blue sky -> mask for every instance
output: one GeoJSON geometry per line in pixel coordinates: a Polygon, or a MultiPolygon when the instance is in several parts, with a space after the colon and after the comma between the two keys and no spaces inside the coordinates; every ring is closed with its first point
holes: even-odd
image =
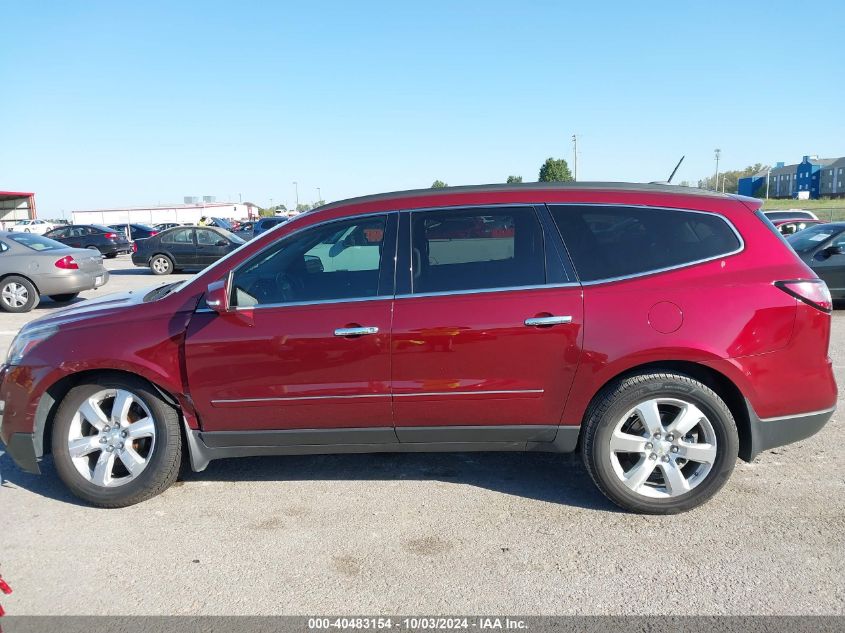
{"type": "Polygon", "coordinates": [[[0,55],[2,150],[0,154],[0,189],[36,191],[40,215],[55,216],[72,209],[179,201],[185,194],[292,204],[297,180],[302,202],[316,199],[318,186],[327,200],[374,192],[428,186],[437,178],[454,185],[503,181],[511,173],[535,181],[540,164],[548,155],[572,160],[571,134],[579,134],[579,180],[664,180],[682,153],[688,157],[675,179],[694,181],[714,171],[713,148],[722,148],[722,166],[735,169],[754,162],[797,161],[804,154],[845,155],[845,85],[841,72],[845,3],[795,2],[355,2],[27,2],[0,0],[0,20],[4,33],[0,55]]]}

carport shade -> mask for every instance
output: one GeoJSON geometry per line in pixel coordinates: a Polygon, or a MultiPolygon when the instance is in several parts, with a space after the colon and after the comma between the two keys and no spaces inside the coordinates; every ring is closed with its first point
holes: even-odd
{"type": "Polygon", "coordinates": [[[36,216],[34,193],[30,192],[22,192],[0,191],[0,220],[7,221],[13,221],[25,219],[34,219],[36,216]],[[21,218],[16,212],[20,210],[22,203],[25,204],[26,216],[21,218]]]}

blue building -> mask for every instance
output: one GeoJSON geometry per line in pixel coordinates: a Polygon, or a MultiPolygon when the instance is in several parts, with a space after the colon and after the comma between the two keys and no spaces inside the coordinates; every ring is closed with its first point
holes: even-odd
{"type": "MultiPolygon", "coordinates": [[[[738,180],[738,194],[750,196],[776,198],[797,198],[805,192],[810,199],[818,199],[821,195],[830,196],[829,187],[822,186],[823,174],[828,175],[825,169],[835,164],[839,167],[844,159],[820,159],[816,156],[803,156],[801,163],[788,165],[779,161],[773,168],[738,180]]],[[[832,180],[832,175],[825,183],[832,180]]]]}

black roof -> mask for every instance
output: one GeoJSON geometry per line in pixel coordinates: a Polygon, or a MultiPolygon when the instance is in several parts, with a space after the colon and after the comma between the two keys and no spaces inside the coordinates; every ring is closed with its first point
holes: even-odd
{"type": "Polygon", "coordinates": [[[696,188],[660,183],[639,183],[578,181],[580,182],[539,182],[504,184],[490,184],[407,190],[383,193],[345,199],[329,203],[314,210],[325,210],[356,203],[363,203],[380,200],[410,198],[422,196],[446,196],[458,193],[476,193],[513,191],[584,190],[621,191],[652,193],[662,193],[678,195],[690,195],[723,199],[731,199],[744,198],[733,194],[729,194],[696,188]]]}

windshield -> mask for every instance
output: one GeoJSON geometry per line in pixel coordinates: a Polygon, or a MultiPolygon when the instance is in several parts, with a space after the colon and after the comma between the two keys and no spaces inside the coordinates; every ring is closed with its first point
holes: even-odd
{"type": "Polygon", "coordinates": [[[36,234],[28,233],[9,233],[8,238],[35,251],[46,251],[67,249],[67,246],[59,242],[36,234]]]}
{"type": "Polygon", "coordinates": [[[216,226],[223,229],[227,230],[231,230],[232,226],[228,221],[221,218],[215,218],[211,218],[216,226]]]}
{"type": "Polygon", "coordinates": [[[247,242],[244,239],[237,235],[225,229],[221,229],[219,232],[223,234],[227,239],[234,243],[239,244],[243,244],[247,242]]]}
{"type": "Polygon", "coordinates": [[[832,237],[843,232],[843,227],[832,227],[824,225],[817,225],[791,235],[787,236],[786,240],[796,252],[800,252],[810,250],[815,248],[832,237]]]}

